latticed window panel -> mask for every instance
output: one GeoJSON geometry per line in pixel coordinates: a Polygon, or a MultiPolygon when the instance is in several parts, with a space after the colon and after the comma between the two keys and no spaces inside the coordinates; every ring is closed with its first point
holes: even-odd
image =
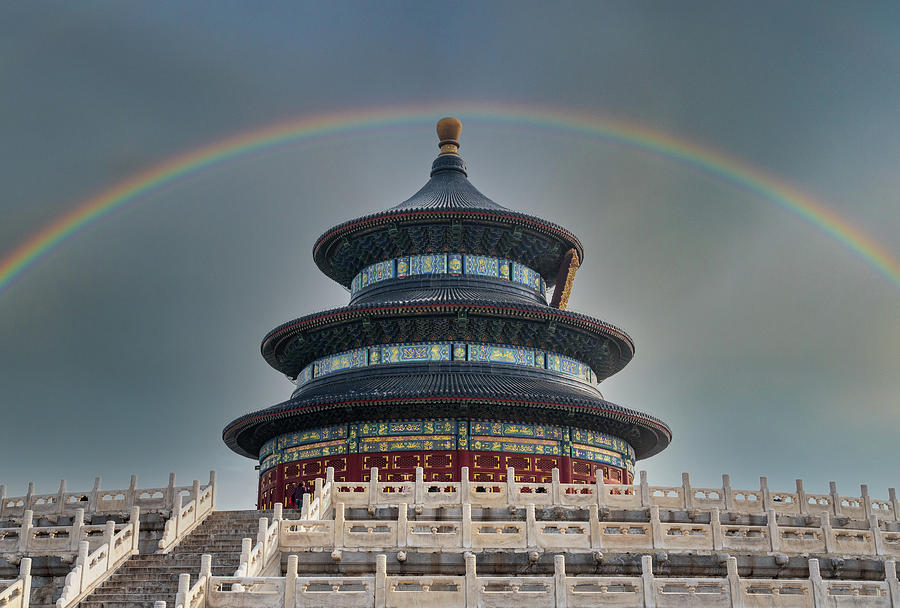
{"type": "Polygon", "coordinates": [[[403,469],[401,468],[414,468],[420,466],[420,455],[416,454],[399,454],[394,456],[393,468],[403,469]]]}
{"type": "Polygon", "coordinates": [[[453,459],[451,454],[427,454],[425,458],[426,468],[432,469],[435,468],[448,468],[453,466],[453,459]]]}

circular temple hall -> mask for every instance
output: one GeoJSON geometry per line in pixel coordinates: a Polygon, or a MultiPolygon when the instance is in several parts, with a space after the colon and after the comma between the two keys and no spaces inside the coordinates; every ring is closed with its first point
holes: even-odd
{"type": "Polygon", "coordinates": [[[622,329],[595,318],[566,310],[576,271],[585,255],[576,235],[553,222],[510,210],[483,195],[469,182],[467,166],[459,154],[460,121],[446,117],[437,123],[440,155],[433,161],[429,181],[409,199],[389,209],[339,224],[323,234],[313,246],[313,259],[321,271],[350,291],[349,305],[301,317],[274,328],[264,337],[260,351],[267,362],[296,385],[288,401],[236,418],[223,430],[223,439],[234,452],[259,461],[258,507],[264,510],[292,495],[294,487],[325,475],[326,467],[333,467],[336,480],[366,481],[375,466],[382,481],[413,480],[418,466],[423,468],[425,481],[459,481],[462,467],[467,467],[471,481],[502,481],[512,467],[518,482],[546,482],[557,467],[562,483],[592,483],[599,474],[609,483],[632,483],[635,461],[661,452],[672,438],[669,428],[655,417],[606,401],[597,385],[623,368],[635,354],[632,340],[622,329]]]}

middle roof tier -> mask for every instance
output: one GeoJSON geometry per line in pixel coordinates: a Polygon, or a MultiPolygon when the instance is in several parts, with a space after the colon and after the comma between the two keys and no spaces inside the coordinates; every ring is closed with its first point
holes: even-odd
{"type": "Polygon", "coordinates": [[[520,301],[457,298],[452,288],[444,287],[424,292],[421,297],[394,301],[359,303],[305,316],[281,325],[267,334],[261,345],[262,355],[272,367],[294,379],[310,364],[319,358],[358,348],[403,343],[430,342],[449,342],[486,343],[539,349],[575,359],[589,366],[596,381],[600,381],[621,370],[634,356],[634,343],[626,333],[614,325],[578,313],[520,301]]]}

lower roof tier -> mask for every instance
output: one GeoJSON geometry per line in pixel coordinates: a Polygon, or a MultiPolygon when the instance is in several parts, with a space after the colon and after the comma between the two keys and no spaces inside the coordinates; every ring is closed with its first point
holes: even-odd
{"type": "Polygon", "coordinates": [[[261,346],[262,355],[271,366],[295,379],[307,365],[322,357],[362,347],[428,341],[458,341],[492,343],[551,351],[586,363],[599,381],[621,370],[634,356],[634,343],[624,331],[612,325],[588,316],[543,305],[472,300],[423,300],[359,304],[317,313],[288,322],[269,332],[261,346]]]}
{"type": "Polygon", "coordinates": [[[502,420],[574,426],[622,438],[634,448],[636,459],[647,458],[665,449],[671,440],[671,431],[663,422],[651,416],[607,402],[594,386],[544,370],[473,362],[463,366],[448,362],[345,370],[310,381],[288,401],[235,419],[223,430],[223,439],[230,448],[239,454],[256,459],[265,442],[284,433],[331,424],[372,420],[463,416],[488,420],[502,420]]]}

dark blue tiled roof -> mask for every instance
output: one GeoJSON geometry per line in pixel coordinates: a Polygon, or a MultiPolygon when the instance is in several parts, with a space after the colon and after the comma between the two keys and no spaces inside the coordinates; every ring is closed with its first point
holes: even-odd
{"type": "Polygon", "coordinates": [[[479,209],[508,211],[508,209],[496,203],[484,195],[468,180],[464,161],[458,156],[439,156],[434,162],[432,168],[431,179],[415,194],[407,200],[392,208],[392,210],[436,209],[479,209]]]}
{"type": "Polygon", "coordinates": [[[493,417],[574,424],[623,437],[635,448],[637,458],[645,458],[665,449],[672,434],[664,423],[650,416],[606,401],[594,386],[542,370],[469,362],[445,363],[409,364],[378,368],[370,367],[333,373],[305,384],[288,401],[238,418],[227,426],[222,436],[232,449],[249,457],[256,457],[263,442],[272,436],[272,429],[283,432],[322,423],[394,417],[449,416],[460,415],[460,407],[482,407],[485,411],[467,411],[467,415],[485,415],[493,417]]]}

